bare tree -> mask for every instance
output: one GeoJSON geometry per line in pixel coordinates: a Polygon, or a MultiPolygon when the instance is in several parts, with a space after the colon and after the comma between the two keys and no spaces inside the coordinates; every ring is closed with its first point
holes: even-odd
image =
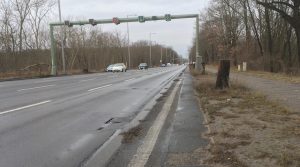
{"type": "Polygon", "coordinates": [[[19,51],[21,52],[23,49],[23,44],[24,30],[25,22],[29,15],[31,11],[32,4],[32,0],[11,0],[11,2],[15,11],[16,11],[16,19],[18,26],[18,39],[19,51]]]}
{"type": "Polygon", "coordinates": [[[51,0],[52,1],[46,0],[33,0],[32,4],[32,8],[30,13],[29,14],[29,23],[32,29],[34,38],[34,43],[35,49],[41,49],[41,40],[44,40],[41,38],[42,30],[43,26],[45,25],[43,22],[47,16],[47,15],[52,9],[52,8],[56,3],[55,1],[51,0]]]}
{"type": "Polygon", "coordinates": [[[298,64],[300,67],[300,1],[298,0],[279,1],[274,0],[270,1],[266,0],[264,2],[257,0],[257,3],[263,6],[268,9],[273,10],[279,13],[294,29],[296,33],[297,40],[298,56],[298,64]],[[280,6],[284,6],[289,8],[291,12],[284,11],[280,6]]]}

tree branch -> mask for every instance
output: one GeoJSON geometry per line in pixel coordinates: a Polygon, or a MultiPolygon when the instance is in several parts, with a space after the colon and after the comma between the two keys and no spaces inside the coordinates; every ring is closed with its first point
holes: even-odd
{"type": "Polygon", "coordinates": [[[273,4],[271,3],[267,3],[256,0],[257,4],[264,6],[266,8],[273,10],[277,12],[288,22],[294,27],[295,26],[295,22],[296,22],[294,18],[286,13],[286,12],[278,8],[273,4]]]}

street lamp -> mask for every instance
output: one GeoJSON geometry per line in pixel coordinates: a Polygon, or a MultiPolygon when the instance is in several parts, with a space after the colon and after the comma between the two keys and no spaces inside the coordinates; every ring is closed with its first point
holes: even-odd
{"type": "Polygon", "coordinates": [[[162,66],[163,60],[163,47],[161,45],[161,57],[160,62],[162,66]]]}
{"type": "MultiPolygon", "coordinates": [[[[130,36],[129,32],[130,34],[129,28],[129,24],[127,21],[127,28],[128,42],[128,67],[130,70],[131,64],[131,58],[130,43],[130,36]]],[[[135,14],[133,15],[127,15],[127,19],[131,16],[138,16],[135,14]]]]}
{"type": "Polygon", "coordinates": [[[156,33],[149,33],[150,41],[150,61],[149,66],[152,67],[152,35],[156,35],[156,33]]]}
{"type": "MultiPolygon", "coordinates": [[[[62,59],[63,69],[63,73],[66,74],[66,65],[65,60],[64,45],[64,35],[63,26],[61,29],[61,39],[62,55],[62,59]]],[[[58,4],[59,16],[59,21],[62,22],[61,9],[61,7],[60,0],[58,0],[58,4]]]]}

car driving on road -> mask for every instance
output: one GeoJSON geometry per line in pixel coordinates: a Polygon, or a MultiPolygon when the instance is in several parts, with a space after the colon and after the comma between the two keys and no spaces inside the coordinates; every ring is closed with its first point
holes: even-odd
{"type": "Polygon", "coordinates": [[[147,63],[142,63],[137,67],[141,70],[148,69],[148,67],[147,63]]]}
{"type": "Polygon", "coordinates": [[[119,64],[114,64],[111,69],[112,69],[112,72],[126,72],[127,70],[127,68],[125,64],[123,63],[117,63],[119,64]]]}
{"type": "Polygon", "coordinates": [[[105,71],[108,72],[112,72],[114,64],[112,64],[108,66],[105,71]]]}

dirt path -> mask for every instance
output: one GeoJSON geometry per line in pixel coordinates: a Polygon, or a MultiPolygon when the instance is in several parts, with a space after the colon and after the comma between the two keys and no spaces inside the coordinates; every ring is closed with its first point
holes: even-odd
{"type": "MultiPolygon", "coordinates": [[[[300,109],[300,84],[295,84],[287,83],[282,81],[278,81],[262,78],[257,77],[255,76],[243,75],[243,73],[231,73],[231,79],[233,82],[237,82],[241,83],[249,88],[254,90],[265,95],[272,100],[276,101],[285,106],[296,112],[300,112],[299,107],[300,109]]],[[[208,66],[207,71],[213,73],[217,73],[217,70],[213,68],[209,67],[208,66]]]]}

